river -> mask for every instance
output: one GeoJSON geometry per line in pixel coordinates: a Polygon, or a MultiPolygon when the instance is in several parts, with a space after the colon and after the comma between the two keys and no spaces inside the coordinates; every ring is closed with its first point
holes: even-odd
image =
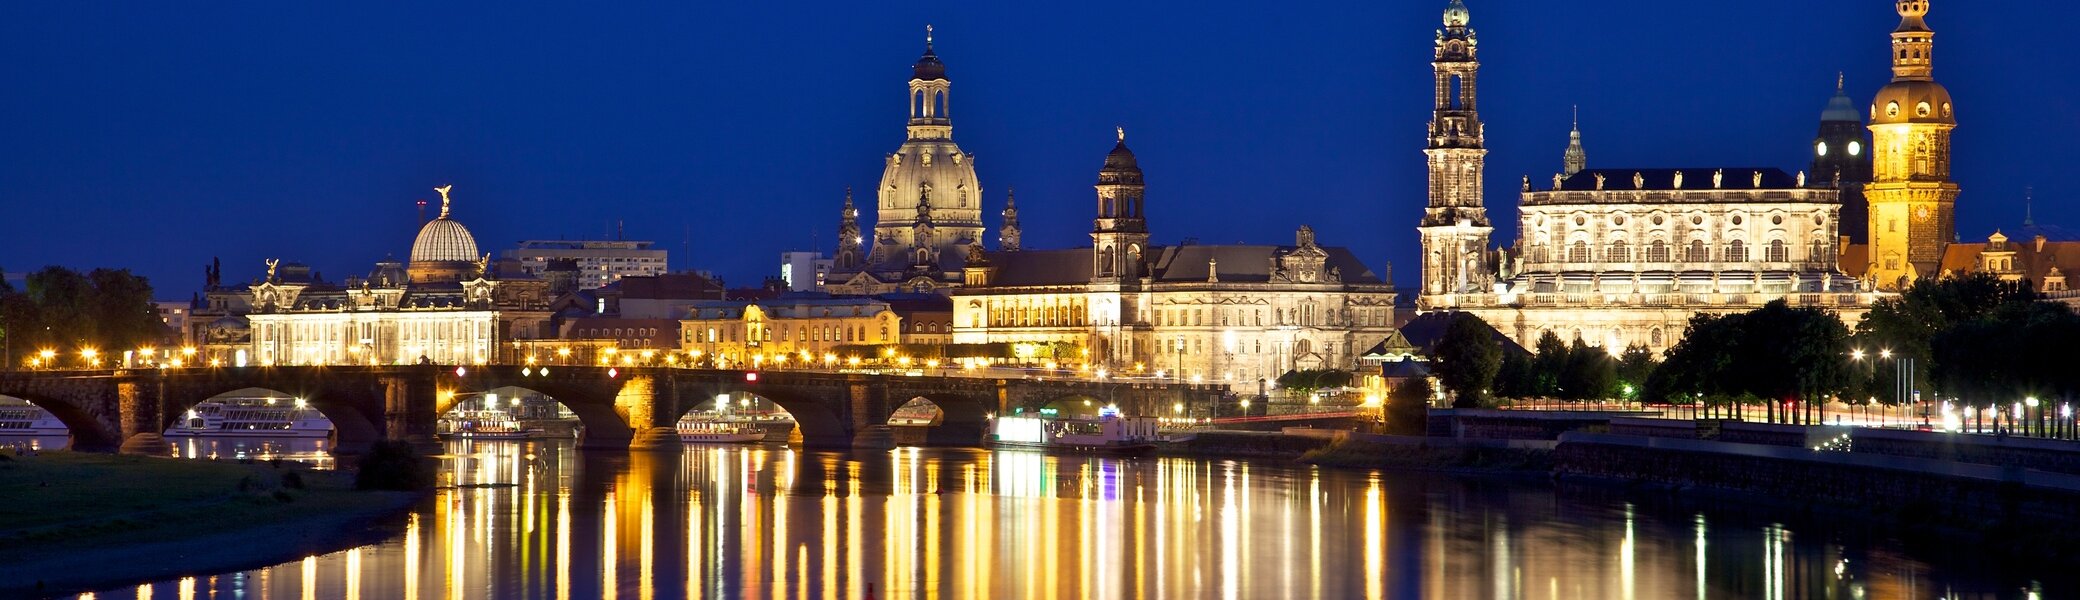
{"type": "Polygon", "coordinates": [[[571,598],[929,598],[2011,598],[2062,597],[2074,589],[2032,580],[2054,571],[1973,564],[1973,549],[1901,542],[1882,530],[1836,514],[1776,518],[1744,501],[1625,493],[1610,487],[1296,466],[1282,461],[1169,458],[1122,459],[949,449],[840,452],[793,451],[780,446],[694,447],[667,455],[578,452],[567,442],[451,442],[442,467],[445,491],[399,522],[388,541],[259,569],[100,591],[90,597],[298,599],[571,598]]]}

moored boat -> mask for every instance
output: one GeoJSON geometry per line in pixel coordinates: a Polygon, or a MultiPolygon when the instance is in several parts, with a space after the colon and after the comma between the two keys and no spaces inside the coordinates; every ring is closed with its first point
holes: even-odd
{"type": "Polygon", "coordinates": [[[677,431],[683,443],[752,443],[765,441],[768,432],[762,427],[729,422],[682,421],[677,423],[677,431]]]}
{"type": "Polygon", "coordinates": [[[163,433],[169,437],[249,437],[272,438],[327,438],[333,433],[332,423],[318,411],[309,407],[300,399],[265,397],[236,397],[201,402],[187,412],[184,417],[163,433]]]}
{"type": "Polygon", "coordinates": [[[10,400],[5,403],[0,403],[0,438],[64,436],[69,435],[69,429],[50,412],[27,402],[15,403],[10,400]]]}
{"type": "Polygon", "coordinates": [[[1094,418],[1051,418],[1019,416],[996,418],[993,424],[989,444],[992,448],[1033,449],[1048,451],[1103,454],[1139,454],[1153,451],[1160,438],[1157,419],[1107,415],[1094,418]]]}

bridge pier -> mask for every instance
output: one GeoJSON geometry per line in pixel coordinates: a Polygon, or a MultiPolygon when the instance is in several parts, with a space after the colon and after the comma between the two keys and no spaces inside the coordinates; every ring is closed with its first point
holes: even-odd
{"type": "Polygon", "coordinates": [[[434,377],[422,376],[386,375],[378,378],[383,393],[383,407],[384,435],[385,439],[408,442],[415,450],[427,453],[438,453],[442,448],[436,435],[438,393],[434,377]]]}
{"type": "Polygon", "coordinates": [[[674,424],[678,414],[677,390],[675,385],[659,385],[657,375],[631,376],[620,388],[615,399],[616,412],[621,413],[631,429],[631,434],[624,447],[632,451],[677,452],[685,447],[674,424]]]}
{"type": "Polygon", "coordinates": [[[164,405],[162,386],[156,381],[148,381],[132,378],[119,381],[115,385],[122,439],[118,453],[164,456],[171,455],[173,451],[172,445],[164,439],[162,431],[164,405]]]}
{"type": "Polygon", "coordinates": [[[855,378],[848,385],[846,409],[852,437],[850,447],[860,449],[892,449],[896,447],[893,432],[887,424],[886,416],[892,413],[893,409],[889,404],[886,387],[855,378]]]}

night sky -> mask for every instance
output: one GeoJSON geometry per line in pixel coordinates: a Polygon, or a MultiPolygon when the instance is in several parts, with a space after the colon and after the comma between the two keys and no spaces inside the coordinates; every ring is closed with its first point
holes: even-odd
{"type": "MultiPolygon", "coordinates": [[[[436,6],[387,3],[0,3],[0,91],[0,265],[12,274],[49,264],[129,267],[153,279],[162,298],[183,299],[202,286],[203,264],[220,255],[232,282],[257,278],[267,257],[310,263],[335,282],[408,250],[416,229],[415,203],[454,183],[457,215],[489,253],[523,239],[600,238],[624,221],[626,236],[668,246],[674,268],[712,270],[741,287],[776,272],[780,251],[832,248],[844,188],[871,190],[903,134],[906,83],[930,22],[949,70],[956,141],[977,156],[993,241],[1005,188],[1017,188],[1028,249],[1088,244],[1095,174],[1120,123],[1147,174],[1150,224],[1158,243],[1290,243],[1296,226],[1313,224],[1325,244],[1351,246],[1376,269],[1392,260],[1398,285],[1418,282],[1416,222],[1424,202],[1423,128],[1429,115],[1431,44],[1445,0],[1385,2],[610,2],[517,7],[493,2],[436,6]]],[[[1512,239],[1518,178],[1545,181],[1560,168],[1572,104],[1579,104],[1592,168],[1769,165],[1802,170],[1838,70],[1861,107],[1889,79],[1888,36],[1898,21],[1888,0],[1702,2],[1472,0],[1481,44],[1483,117],[1489,129],[1489,202],[1500,242],[1512,239]]],[[[1956,96],[1960,234],[1969,241],[2023,220],[2023,187],[2035,184],[2037,222],[2080,226],[2069,182],[2080,132],[2080,54],[2069,44],[2080,6],[2070,2],[1936,3],[1928,21],[1937,32],[1937,77],[1956,96]]]]}

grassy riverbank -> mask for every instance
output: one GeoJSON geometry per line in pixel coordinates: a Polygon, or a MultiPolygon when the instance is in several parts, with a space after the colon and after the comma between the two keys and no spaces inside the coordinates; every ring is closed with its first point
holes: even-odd
{"type": "Polygon", "coordinates": [[[351,473],[317,471],[292,463],[254,464],[48,451],[34,456],[0,455],[0,577],[0,596],[23,592],[50,593],[266,565],[368,542],[375,524],[407,507],[422,496],[414,493],[355,491],[351,473]]]}

